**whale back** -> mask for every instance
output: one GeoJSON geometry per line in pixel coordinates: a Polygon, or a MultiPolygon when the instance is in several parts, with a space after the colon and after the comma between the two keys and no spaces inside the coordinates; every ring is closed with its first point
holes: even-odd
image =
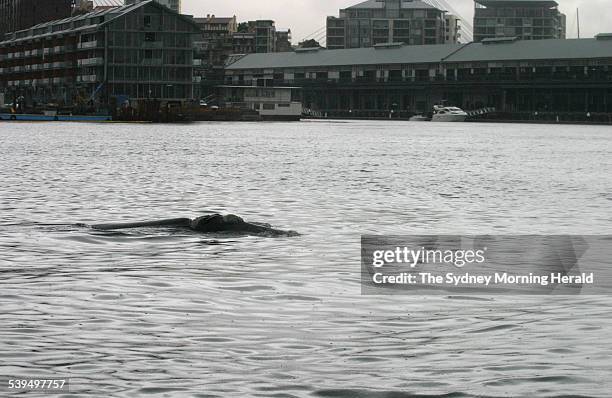
{"type": "Polygon", "coordinates": [[[189,227],[191,220],[188,218],[177,218],[175,219],[169,219],[163,220],[142,222],[124,223],[114,223],[93,225],[92,228],[99,230],[115,230],[136,228],[153,227],[189,227]]]}

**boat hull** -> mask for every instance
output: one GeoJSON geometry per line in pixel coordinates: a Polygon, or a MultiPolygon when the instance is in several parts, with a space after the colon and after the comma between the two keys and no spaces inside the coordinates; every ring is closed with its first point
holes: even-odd
{"type": "Polygon", "coordinates": [[[441,115],[435,115],[432,117],[432,121],[437,122],[464,122],[467,118],[467,114],[445,114],[441,115]]]}
{"type": "Polygon", "coordinates": [[[42,122],[58,121],[61,122],[101,122],[112,121],[112,116],[107,116],[67,115],[49,115],[27,114],[0,114],[0,120],[5,121],[19,121],[42,122]]]}

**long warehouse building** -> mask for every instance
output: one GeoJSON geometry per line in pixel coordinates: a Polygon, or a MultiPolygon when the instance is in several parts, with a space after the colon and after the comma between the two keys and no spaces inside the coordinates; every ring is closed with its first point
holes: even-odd
{"type": "Polygon", "coordinates": [[[316,49],[276,54],[253,54],[239,58],[227,67],[224,85],[227,98],[239,96],[240,87],[250,86],[263,87],[302,87],[302,101],[305,108],[337,116],[378,116],[386,114],[391,110],[408,115],[429,111],[436,104],[444,101],[467,110],[494,106],[499,112],[593,112],[612,113],[612,34],[600,34],[595,38],[589,39],[525,41],[514,38],[486,39],[479,43],[444,45],[407,46],[399,44],[379,45],[372,48],[333,50],[316,49]]]}

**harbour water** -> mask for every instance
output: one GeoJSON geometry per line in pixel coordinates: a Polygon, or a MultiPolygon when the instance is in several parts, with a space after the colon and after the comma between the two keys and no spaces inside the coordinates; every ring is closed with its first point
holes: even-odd
{"type": "Polygon", "coordinates": [[[365,234],[523,234],[612,234],[612,130],[604,126],[520,125],[314,121],[298,123],[215,123],[182,125],[62,124],[0,124],[0,376],[71,377],[71,396],[129,397],[151,395],[174,397],[310,397],[515,396],[548,397],[574,396],[607,397],[612,389],[612,298],[602,297],[488,297],[360,296],[360,235],[365,234]],[[299,237],[270,238],[253,236],[207,235],[168,229],[113,232],[94,231],[81,224],[195,216],[210,212],[235,213],[247,219],[301,232],[299,237]]]}

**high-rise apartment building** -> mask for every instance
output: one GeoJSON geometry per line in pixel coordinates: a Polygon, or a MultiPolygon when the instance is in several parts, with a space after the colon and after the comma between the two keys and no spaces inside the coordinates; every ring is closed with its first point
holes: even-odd
{"type": "Polygon", "coordinates": [[[445,43],[445,12],[423,1],[417,0],[368,0],[353,6],[340,10],[339,17],[327,17],[327,48],[334,49],[370,47],[380,44],[389,43],[404,43],[409,45],[440,44],[445,43]]]}
{"type": "Polygon", "coordinates": [[[445,14],[445,23],[444,44],[450,44],[459,43],[461,36],[461,19],[455,15],[451,14],[445,14]]]}
{"type": "MultiPolygon", "coordinates": [[[[181,0],[153,0],[165,6],[178,13],[181,13],[181,0]]],[[[149,1],[147,0],[125,0],[125,5],[137,3],[145,1],[149,1]]]]}
{"type": "Polygon", "coordinates": [[[509,37],[514,37],[525,40],[554,39],[564,39],[566,35],[566,16],[559,11],[557,2],[553,0],[475,0],[474,30],[474,41],[479,42],[486,38],[509,37]]]}

